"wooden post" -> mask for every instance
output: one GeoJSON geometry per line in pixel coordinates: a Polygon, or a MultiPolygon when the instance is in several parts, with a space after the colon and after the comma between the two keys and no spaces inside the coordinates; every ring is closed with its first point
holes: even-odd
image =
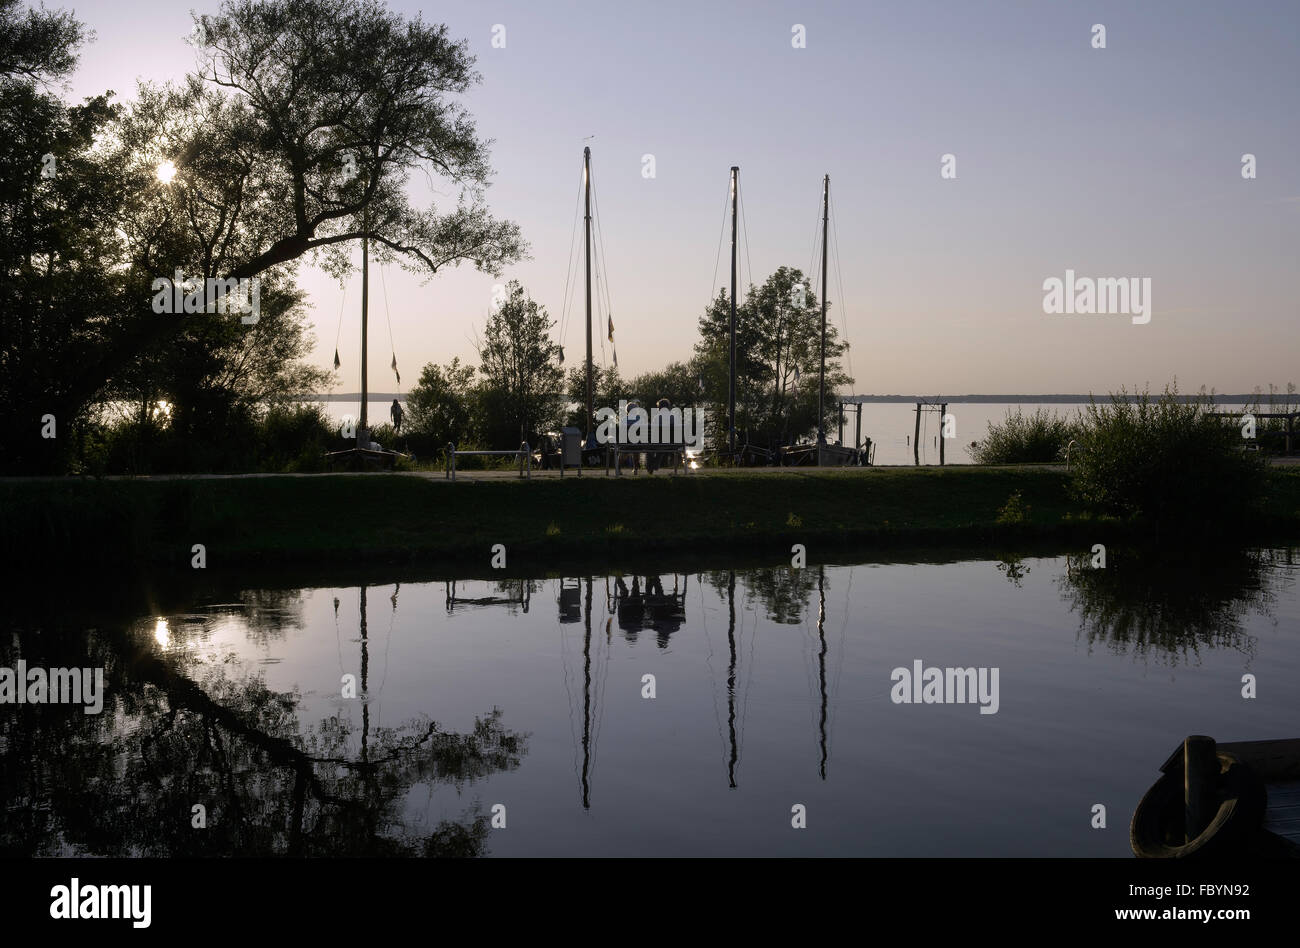
{"type": "Polygon", "coordinates": [[[919,467],[919,437],[922,405],[918,402],[916,405],[916,415],[913,441],[914,453],[914,465],[919,467]]]}
{"type": "Polygon", "coordinates": [[[844,427],[844,404],[842,401],[838,403],[838,441],[841,447],[843,445],[844,427]]]}
{"type": "Polygon", "coordinates": [[[1220,769],[1216,743],[1212,737],[1194,735],[1186,738],[1184,746],[1185,794],[1185,830],[1187,842],[1192,842],[1204,832],[1218,811],[1218,781],[1220,769]]]}
{"type": "Polygon", "coordinates": [[[940,466],[944,466],[945,460],[945,447],[944,426],[947,413],[947,403],[941,403],[940,431],[939,442],[939,460],[940,466]]]}
{"type": "Polygon", "coordinates": [[[861,450],[861,432],[862,410],[862,403],[858,402],[856,409],[855,449],[855,450],[861,450]]]}

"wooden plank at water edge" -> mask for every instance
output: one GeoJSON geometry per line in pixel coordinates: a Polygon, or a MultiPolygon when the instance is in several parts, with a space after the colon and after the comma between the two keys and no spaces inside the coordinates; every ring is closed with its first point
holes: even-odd
{"type": "Polygon", "coordinates": [[[1264,828],[1295,843],[1300,845],[1300,780],[1282,783],[1266,783],[1268,803],[1264,819],[1264,828]]]}
{"type": "Polygon", "coordinates": [[[1247,765],[1265,782],[1300,780],[1300,739],[1219,743],[1219,751],[1232,755],[1247,765]]]}

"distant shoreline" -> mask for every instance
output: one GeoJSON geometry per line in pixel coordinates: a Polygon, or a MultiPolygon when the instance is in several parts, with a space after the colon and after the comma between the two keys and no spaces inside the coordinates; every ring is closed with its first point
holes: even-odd
{"type": "MultiPolygon", "coordinates": [[[[1094,396],[1073,394],[1025,395],[998,394],[934,395],[891,395],[848,395],[842,400],[847,404],[863,403],[914,404],[918,401],[933,402],[988,404],[1088,404],[1094,396]]],[[[1268,398],[1267,394],[1215,394],[1212,399],[1216,405],[1243,405],[1268,398]]],[[[303,402],[360,402],[360,392],[337,394],[301,395],[292,400],[303,402]]],[[[395,398],[403,403],[408,399],[406,394],[391,392],[369,393],[368,401],[390,401],[395,398]]],[[[1180,393],[1177,398],[1180,403],[1189,403],[1201,396],[1180,393]]],[[[1098,402],[1112,401],[1112,395],[1095,396],[1098,402]]]]}

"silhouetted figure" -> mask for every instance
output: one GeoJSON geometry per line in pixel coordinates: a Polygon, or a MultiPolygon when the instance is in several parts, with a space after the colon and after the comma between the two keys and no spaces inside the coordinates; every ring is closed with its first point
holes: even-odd
{"type": "Polygon", "coordinates": [[[400,433],[401,424],[403,419],[404,411],[398,399],[395,397],[390,408],[390,414],[394,428],[395,433],[400,433]]]}
{"type": "MultiPolygon", "coordinates": [[[[676,443],[678,436],[675,427],[667,415],[660,415],[661,422],[657,430],[652,430],[652,436],[666,443],[676,443]],[[661,429],[667,427],[667,432],[661,429]]],[[[666,451],[647,452],[647,469],[652,475],[656,469],[672,464],[673,453],[666,451]]],[[[672,408],[671,400],[663,396],[656,404],[655,408],[666,412],[672,408]]]]}
{"type": "MultiPolygon", "coordinates": [[[[633,421],[635,415],[644,411],[637,400],[632,400],[627,403],[626,409],[625,422],[628,428],[631,428],[633,421]]],[[[630,452],[632,455],[634,472],[639,473],[641,465],[641,450],[634,450],[630,452]]]]}
{"type": "Polygon", "coordinates": [[[659,648],[667,648],[670,636],[681,628],[685,620],[684,605],[684,598],[679,597],[675,583],[672,593],[665,593],[660,576],[646,576],[646,589],[645,598],[647,615],[651,626],[657,634],[657,644],[659,648]]]}
{"type": "Polygon", "coordinates": [[[642,627],[645,613],[645,603],[640,588],[639,576],[633,575],[630,593],[622,575],[616,578],[617,613],[619,627],[628,643],[634,643],[642,627]]]}

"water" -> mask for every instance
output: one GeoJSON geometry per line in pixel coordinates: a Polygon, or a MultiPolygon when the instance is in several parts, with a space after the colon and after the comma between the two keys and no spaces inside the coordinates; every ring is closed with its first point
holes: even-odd
{"type": "MultiPolygon", "coordinates": [[[[949,403],[949,412],[955,419],[955,435],[944,448],[944,463],[973,463],[969,448],[970,442],[982,440],[986,436],[989,422],[1001,423],[1009,412],[1021,411],[1028,415],[1040,408],[1072,418],[1082,406],[1077,404],[1001,403],[949,403]]],[[[915,428],[915,403],[865,403],[862,412],[862,437],[874,439],[876,465],[910,465],[914,463],[912,441],[915,428]]],[[[923,411],[920,459],[922,465],[939,463],[938,437],[942,426],[938,411],[923,411]]],[[[360,401],[321,403],[328,417],[341,424],[344,416],[359,417],[360,401]]],[[[373,400],[368,401],[368,416],[372,424],[388,423],[391,400],[373,400]]],[[[855,436],[856,410],[848,407],[844,429],[844,442],[851,445],[855,436]]],[[[828,435],[832,441],[838,440],[838,428],[831,427],[828,435]]]]}
{"type": "Polygon", "coordinates": [[[1295,582],[1299,550],[1201,551],[1174,559],[1111,550],[1105,571],[1060,556],[726,570],[621,577],[594,576],[501,580],[371,576],[366,585],[298,580],[173,579],[54,598],[29,585],[4,620],[0,666],[103,666],[108,697],[100,716],[65,706],[0,707],[0,851],[11,854],[308,854],[1058,856],[1126,856],[1131,812],[1171,750],[1190,732],[1226,741],[1294,737],[1300,698],[1300,601],[1295,582]],[[981,715],[978,704],[895,704],[891,671],[924,665],[998,668],[998,713],[981,715]],[[1241,678],[1257,674],[1259,698],[1243,700],[1241,678]],[[1107,806],[1108,828],[1091,829],[1092,806],[1107,806]],[[805,806],[807,829],[791,828],[793,806],[805,806]],[[194,829],[194,805],[205,806],[206,829],[194,829]],[[342,697],[347,674],[363,698],[342,697]],[[497,804],[504,806],[505,828],[490,825],[497,804]],[[654,675],[655,698],[642,697],[647,675],[654,675]]]}

